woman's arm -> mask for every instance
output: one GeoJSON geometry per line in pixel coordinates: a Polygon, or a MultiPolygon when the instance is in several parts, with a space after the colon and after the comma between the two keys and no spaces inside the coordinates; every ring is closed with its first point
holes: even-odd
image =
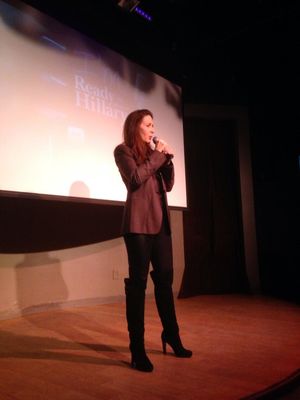
{"type": "Polygon", "coordinates": [[[126,185],[127,189],[133,191],[140,187],[144,182],[157,172],[157,171],[166,161],[166,156],[162,153],[158,151],[153,151],[147,160],[138,166],[134,158],[132,150],[127,146],[122,144],[117,146],[114,152],[115,161],[118,167],[121,174],[123,180],[126,185]]]}
{"type": "Polygon", "coordinates": [[[174,165],[170,158],[169,161],[163,165],[160,169],[161,174],[165,185],[165,188],[167,192],[171,191],[174,185],[174,165]]]}

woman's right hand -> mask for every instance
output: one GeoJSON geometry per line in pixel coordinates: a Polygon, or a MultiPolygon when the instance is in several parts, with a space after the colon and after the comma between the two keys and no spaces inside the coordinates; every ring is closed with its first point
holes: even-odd
{"type": "Polygon", "coordinates": [[[155,147],[156,150],[160,152],[164,152],[164,150],[166,146],[166,142],[160,139],[159,139],[156,144],[155,147]]]}
{"type": "Polygon", "coordinates": [[[167,155],[172,155],[173,157],[174,153],[173,152],[167,143],[163,140],[159,139],[156,145],[155,149],[167,155]]]}

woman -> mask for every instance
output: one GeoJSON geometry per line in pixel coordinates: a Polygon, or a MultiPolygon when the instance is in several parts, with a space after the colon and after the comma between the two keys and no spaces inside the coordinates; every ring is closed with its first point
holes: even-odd
{"type": "Polygon", "coordinates": [[[132,357],[131,366],[141,371],[149,372],[153,371],[153,366],[146,354],[144,344],[144,316],[145,292],[150,262],[153,268],[151,275],[154,283],[156,304],[163,327],[161,337],[164,354],[166,351],[166,343],[171,346],[176,356],[181,357],[191,357],[192,352],[184,348],[180,339],[174,304],[172,288],[173,274],[172,245],[169,214],[166,193],[172,189],[174,182],[174,167],[172,161],[172,152],[164,141],[156,139],[155,149],[151,148],[154,133],[153,114],[148,110],[143,109],[131,112],[126,118],[123,129],[124,142],[116,147],[114,154],[115,160],[127,189],[127,198],[124,210],[122,228],[128,256],[129,268],[129,278],[125,278],[126,308],[126,313],[130,342],[130,349],[132,357]]]}

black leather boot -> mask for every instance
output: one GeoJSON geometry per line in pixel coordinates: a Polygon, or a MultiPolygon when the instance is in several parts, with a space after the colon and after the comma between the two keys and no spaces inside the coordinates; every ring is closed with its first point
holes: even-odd
{"type": "Polygon", "coordinates": [[[144,344],[144,317],[145,295],[146,283],[142,285],[139,285],[127,278],[124,279],[125,284],[126,302],[126,313],[130,342],[129,347],[132,355],[131,364],[132,368],[145,372],[149,372],[153,371],[153,366],[146,354],[144,344]]]}
{"type": "Polygon", "coordinates": [[[161,278],[153,270],[150,273],[152,279],[154,283],[154,290],[156,303],[158,311],[163,327],[163,331],[161,335],[163,353],[166,354],[166,343],[173,349],[174,354],[178,357],[187,358],[192,356],[192,351],[184,348],[181,341],[179,333],[179,329],[176,316],[173,294],[172,287],[172,275],[161,278]]]}

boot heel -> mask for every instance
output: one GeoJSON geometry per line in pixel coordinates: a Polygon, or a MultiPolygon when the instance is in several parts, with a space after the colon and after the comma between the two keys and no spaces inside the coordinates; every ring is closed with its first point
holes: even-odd
{"type": "Polygon", "coordinates": [[[166,342],[162,337],[161,341],[162,339],[162,346],[163,354],[166,354],[166,342]]]}
{"type": "Polygon", "coordinates": [[[192,355],[192,351],[184,348],[181,341],[180,337],[178,333],[174,335],[168,337],[165,333],[165,331],[163,331],[161,336],[161,340],[162,340],[164,354],[166,354],[166,344],[168,344],[172,349],[175,355],[175,356],[183,358],[190,358],[192,355]]]}

